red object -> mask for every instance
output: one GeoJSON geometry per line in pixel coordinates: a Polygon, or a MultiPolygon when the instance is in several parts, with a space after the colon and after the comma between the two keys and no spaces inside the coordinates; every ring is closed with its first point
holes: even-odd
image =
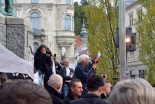
{"type": "Polygon", "coordinates": [[[76,45],[75,43],[74,48],[77,48],[83,45],[84,45],[84,44],[80,42],[80,36],[76,36],[75,39],[76,37],[76,45]]]}
{"type": "Polygon", "coordinates": [[[97,62],[99,60],[96,58],[94,58],[94,61],[97,62]]]}

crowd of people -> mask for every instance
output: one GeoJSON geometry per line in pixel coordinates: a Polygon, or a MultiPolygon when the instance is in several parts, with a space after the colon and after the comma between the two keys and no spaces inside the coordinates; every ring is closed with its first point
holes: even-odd
{"type": "Polygon", "coordinates": [[[51,59],[52,53],[45,45],[41,45],[37,50],[34,57],[34,63],[35,69],[39,76],[39,85],[35,84],[30,81],[20,81],[13,83],[7,83],[7,77],[4,73],[0,73],[0,101],[1,104],[154,104],[155,100],[155,93],[153,88],[148,82],[143,79],[137,78],[139,79],[131,79],[120,81],[111,89],[111,83],[107,79],[108,76],[104,72],[101,76],[96,74],[96,66],[89,61],[89,56],[84,54],[79,57],[77,65],[75,70],[69,67],[69,60],[65,59],[62,66],[55,58],[51,59]],[[56,69],[55,73],[53,73],[53,62],[56,69]]]}

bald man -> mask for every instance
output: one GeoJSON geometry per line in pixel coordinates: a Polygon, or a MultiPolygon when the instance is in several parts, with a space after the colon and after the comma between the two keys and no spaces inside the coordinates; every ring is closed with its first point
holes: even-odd
{"type": "Polygon", "coordinates": [[[63,80],[61,76],[57,74],[53,74],[55,75],[51,75],[47,83],[48,83],[47,91],[48,91],[51,96],[51,97],[53,100],[53,104],[66,104],[61,100],[61,96],[60,93],[62,88],[63,82],[63,80]]]}

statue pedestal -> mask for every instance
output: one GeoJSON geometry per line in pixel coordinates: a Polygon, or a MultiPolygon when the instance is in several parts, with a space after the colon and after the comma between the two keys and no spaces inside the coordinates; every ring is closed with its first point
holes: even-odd
{"type": "Polygon", "coordinates": [[[8,16],[4,16],[0,14],[0,30],[4,30],[1,32],[0,33],[0,37],[3,37],[2,39],[0,38],[0,43],[1,43],[7,48],[18,56],[28,61],[33,61],[33,35],[31,23],[21,18],[17,18],[8,16]]]}

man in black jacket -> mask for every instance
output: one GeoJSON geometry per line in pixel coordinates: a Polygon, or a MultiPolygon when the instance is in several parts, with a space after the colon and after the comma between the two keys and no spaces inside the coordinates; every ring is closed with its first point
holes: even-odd
{"type": "Polygon", "coordinates": [[[53,74],[55,75],[51,75],[48,81],[48,86],[47,90],[51,96],[52,100],[53,100],[53,104],[65,104],[61,99],[61,95],[59,94],[61,91],[62,86],[63,82],[63,80],[61,76],[57,74],[53,74]]]}
{"type": "Polygon", "coordinates": [[[106,102],[102,99],[100,97],[101,94],[103,89],[104,81],[103,83],[103,78],[101,76],[97,75],[93,75],[87,79],[86,83],[87,85],[88,95],[86,95],[83,97],[77,100],[71,101],[71,104],[106,104],[106,102]]]}
{"type": "Polygon", "coordinates": [[[67,95],[69,91],[69,84],[72,78],[74,73],[73,69],[69,68],[69,61],[70,60],[66,59],[64,61],[64,66],[60,71],[60,75],[62,76],[63,80],[63,84],[62,91],[63,97],[67,96],[67,95]]]}
{"type": "Polygon", "coordinates": [[[102,91],[101,98],[106,100],[110,94],[111,92],[111,84],[108,80],[104,80],[104,86],[102,91]]]}
{"type": "Polygon", "coordinates": [[[83,89],[82,88],[82,84],[80,80],[78,79],[72,79],[72,81],[71,81],[69,86],[70,88],[70,90],[68,94],[64,99],[63,102],[64,100],[65,104],[69,104],[71,100],[74,100],[79,98],[82,94],[83,89]]]}

